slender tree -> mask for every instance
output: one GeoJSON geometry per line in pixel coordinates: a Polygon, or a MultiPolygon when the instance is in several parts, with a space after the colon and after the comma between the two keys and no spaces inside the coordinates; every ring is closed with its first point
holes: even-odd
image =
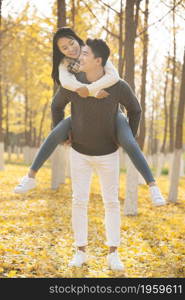
{"type": "Polygon", "coordinates": [[[25,138],[25,146],[31,145],[30,144],[30,137],[28,128],[29,126],[29,105],[28,88],[28,82],[29,78],[28,73],[27,56],[27,49],[25,49],[25,56],[23,57],[24,61],[24,92],[24,96],[25,102],[24,100],[25,106],[24,120],[24,124],[25,130],[24,128],[25,138]]]}
{"type": "Polygon", "coordinates": [[[129,83],[133,90],[135,90],[134,74],[135,58],[134,53],[135,35],[135,31],[134,12],[134,8],[135,0],[127,0],[126,3],[126,7],[125,26],[125,45],[124,49],[125,57],[125,77],[124,75],[125,80],[129,83]]]}
{"type": "Polygon", "coordinates": [[[148,30],[147,32],[148,24],[148,17],[149,13],[148,12],[149,0],[145,0],[144,22],[144,28],[146,29],[143,33],[143,39],[142,37],[143,45],[143,57],[142,68],[142,72],[141,79],[142,77],[141,88],[141,93],[140,102],[142,110],[142,118],[140,124],[140,133],[138,138],[138,142],[140,146],[141,150],[142,149],[144,148],[144,144],[146,131],[146,119],[145,121],[146,107],[145,99],[146,97],[146,82],[147,70],[148,50],[148,30]]]}
{"type": "Polygon", "coordinates": [[[170,61],[170,57],[168,54],[167,63],[166,70],[166,74],[164,90],[163,100],[164,106],[165,121],[164,128],[163,141],[160,151],[161,153],[165,153],[166,151],[167,132],[168,128],[168,114],[167,97],[167,91],[169,79],[169,67],[170,61]]]}
{"type": "Polygon", "coordinates": [[[66,1],[64,0],[57,0],[57,28],[59,28],[66,25],[66,1]]]}
{"type": "Polygon", "coordinates": [[[3,170],[4,168],[4,162],[3,157],[4,147],[3,130],[2,121],[3,123],[3,112],[2,95],[2,63],[1,59],[2,55],[1,54],[2,36],[2,25],[1,23],[2,19],[1,14],[2,4],[2,0],[0,0],[0,170],[3,170]]]}
{"type": "Polygon", "coordinates": [[[71,3],[71,12],[72,26],[73,30],[75,30],[75,17],[76,13],[75,0],[72,0],[71,3]]]}
{"type": "MultiPolygon", "coordinates": [[[[135,89],[135,84],[134,80],[135,74],[135,57],[134,53],[135,35],[136,30],[135,26],[134,11],[135,0],[128,0],[126,1],[125,24],[125,45],[124,49],[125,57],[125,79],[129,84],[132,88],[134,91],[135,89]]],[[[138,173],[131,161],[128,158],[127,162],[127,166],[126,187],[126,194],[124,208],[124,214],[127,215],[136,215],[137,213],[137,203],[138,181],[138,173]]]]}
{"type": "Polygon", "coordinates": [[[164,112],[164,124],[163,139],[159,154],[158,155],[158,162],[156,174],[156,177],[158,177],[161,175],[161,171],[164,164],[166,153],[167,134],[168,132],[168,110],[167,97],[167,93],[169,78],[169,71],[170,57],[168,54],[167,61],[166,72],[165,81],[163,98],[164,112]]]}
{"type": "Polygon", "coordinates": [[[169,114],[170,118],[169,119],[170,137],[169,152],[172,153],[174,149],[174,105],[175,89],[175,85],[176,67],[176,38],[175,19],[175,14],[176,0],[173,0],[173,9],[172,13],[173,19],[173,62],[172,60],[173,66],[172,74],[171,93],[170,110],[169,114]]]}
{"type": "Polygon", "coordinates": [[[182,71],[181,83],[179,101],[177,114],[176,131],[175,145],[175,149],[173,157],[173,162],[171,175],[170,182],[170,188],[169,192],[168,201],[173,202],[177,202],[178,191],[178,187],[180,172],[180,165],[182,152],[183,144],[183,122],[184,118],[185,102],[185,55],[185,48],[184,51],[184,57],[182,71]]]}
{"type": "Polygon", "coordinates": [[[5,100],[6,113],[5,118],[5,138],[4,136],[5,144],[5,152],[6,150],[10,144],[10,131],[9,127],[10,119],[9,114],[10,116],[10,103],[9,90],[9,86],[7,82],[7,85],[5,89],[5,95],[6,93],[5,100]]]}
{"type": "Polygon", "coordinates": [[[124,1],[120,0],[120,4],[119,21],[119,57],[118,66],[118,70],[120,77],[122,77],[123,71],[123,2],[124,1]]]}
{"type": "MultiPolygon", "coordinates": [[[[60,183],[64,183],[65,181],[65,162],[63,158],[61,156],[61,149],[59,145],[54,152],[52,156],[52,161],[51,170],[52,168],[51,177],[51,187],[52,189],[56,189],[59,187],[60,183]]],[[[66,26],[66,4],[65,0],[57,0],[57,27],[59,28],[63,26],[66,26]]],[[[54,94],[58,85],[54,84],[54,94]]],[[[64,152],[63,155],[64,157],[64,152]]]]}

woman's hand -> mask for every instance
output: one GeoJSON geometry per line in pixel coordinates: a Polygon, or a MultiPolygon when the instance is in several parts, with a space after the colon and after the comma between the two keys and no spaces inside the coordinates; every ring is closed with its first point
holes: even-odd
{"type": "Polygon", "coordinates": [[[109,96],[109,93],[104,90],[100,90],[96,95],[95,97],[99,99],[105,98],[109,96]]]}
{"type": "Polygon", "coordinates": [[[68,139],[64,142],[66,143],[63,143],[64,145],[71,146],[72,142],[72,140],[71,129],[68,135],[68,139]]]}
{"type": "Polygon", "coordinates": [[[87,87],[81,87],[77,89],[76,88],[76,92],[77,92],[79,96],[84,98],[89,96],[89,91],[87,87]]]}

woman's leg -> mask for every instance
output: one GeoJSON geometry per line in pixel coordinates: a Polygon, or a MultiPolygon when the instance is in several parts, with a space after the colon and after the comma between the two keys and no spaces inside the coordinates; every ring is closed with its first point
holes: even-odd
{"type": "Polygon", "coordinates": [[[118,112],[116,117],[116,121],[117,135],[118,142],[122,148],[126,151],[130,158],[133,163],[137,169],[144,178],[147,184],[149,184],[155,181],[147,162],[141,150],[132,133],[131,129],[127,120],[123,113],[118,112]]]}
{"type": "Polygon", "coordinates": [[[49,157],[55,149],[59,143],[61,143],[65,142],[68,138],[69,133],[71,128],[71,117],[68,117],[60,122],[51,132],[44,142],[41,146],[30,168],[30,169],[36,173],[41,167],[43,164],[49,157]]]}
{"type": "Polygon", "coordinates": [[[14,188],[14,192],[16,193],[23,194],[36,187],[36,182],[35,177],[37,172],[41,167],[43,164],[49,157],[55,149],[59,143],[65,142],[67,140],[69,132],[70,132],[71,124],[71,119],[69,116],[67,119],[63,120],[54,128],[41,146],[31,166],[27,175],[23,177],[18,185],[14,188]]]}
{"type": "Polygon", "coordinates": [[[122,148],[126,151],[130,158],[133,163],[137,169],[144,178],[149,187],[152,201],[155,206],[159,206],[167,204],[166,203],[166,202],[155,182],[154,178],[149,167],[147,162],[136,141],[133,135],[130,127],[128,123],[126,118],[123,113],[118,112],[116,117],[117,135],[118,141],[122,148]]]}

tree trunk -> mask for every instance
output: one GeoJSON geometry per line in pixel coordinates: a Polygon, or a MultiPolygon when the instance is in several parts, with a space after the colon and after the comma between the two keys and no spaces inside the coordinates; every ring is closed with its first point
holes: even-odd
{"type": "Polygon", "coordinates": [[[30,114],[29,107],[29,98],[28,94],[29,88],[28,81],[29,83],[29,77],[27,64],[28,52],[27,54],[27,49],[26,47],[23,59],[24,71],[24,97],[25,101],[23,102],[25,103],[24,110],[24,135],[25,141],[23,151],[23,155],[25,164],[30,164],[31,160],[30,159],[30,142],[31,144],[30,135],[30,123],[29,112],[30,114]]]}
{"type": "Polygon", "coordinates": [[[118,67],[118,71],[121,78],[122,78],[123,72],[123,5],[122,0],[120,0],[120,4],[119,21],[119,54],[118,67]]]}
{"type": "MultiPolygon", "coordinates": [[[[134,77],[135,59],[134,52],[135,34],[136,28],[135,30],[134,11],[134,7],[135,1],[133,0],[127,0],[126,3],[125,29],[125,79],[129,84],[132,88],[134,91],[135,89],[134,77]]],[[[138,184],[138,172],[134,166],[133,165],[129,158],[127,160],[127,167],[126,190],[126,194],[124,206],[124,214],[127,215],[136,215],[137,213],[137,208],[138,188],[137,190],[138,184]]]]}
{"type": "MultiPolygon", "coordinates": [[[[169,152],[173,152],[174,148],[174,104],[175,86],[176,66],[176,40],[175,23],[175,8],[173,10],[173,63],[172,78],[171,93],[170,110],[170,114],[169,112],[170,117],[169,119],[170,137],[169,152]]],[[[174,7],[175,7],[176,1],[177,0],[174,0],[174,7]]]]}
{"type": "Polygon", "coordinates": [[[156,178],[160,177],[162,170],[163,167],[165,162],[165,154],[163,152],[159,152],[158,155],[158,160],[156,174],[156,178]]]}
{"type": "Polygon", "coordinates": [[[5,135],[4,139],[5,145],[5,152],[6,150],[10,144],[10,139],[9,124],[9,99],[10,101],[9,96],[8,86],[5,91],[7,92],[5,92],[6,94],[6,109],[5,124],[5,135]]]}
{"type": "Polygon", "coordinates": [[[25,103],[24,120],[24,128],[25,142],[25,146],[28,146],[30,142],[29,133],[29,129],[28,131],[29,125],[29,112],[28,95],[28,80],[29,80],[27,64],[27,49],[25,49],[25,55],[23,59],[24,69],[24,82],[25,80],[24,87],[24,95],[25,103]]]}
{"type": "Polygon", "coordinates": [[[185,83],[184,85],[185,79],[185,49],[184,51],[184,58],[182,72],[181,84],[179,101],[177,114],[176,131],[175,147],[175,151],[173,159],[173,163],[170,181],[170,189],[168,199],[168,201],[173,202],[177,202],[178,190],[178,185],[180,173],[180,169],[181,157],[183,145],[183,121],[184,117],[185,101],[185,83]]]}
{"type": "Polygon", "coordinates": [[[127,0],[126,3],[126,8],[125,27],[125,46],[124,50],[125,54],[125,80],[127,81],[134,91],[135,91],[134,73],[135,61],[134,51],[135,37],[135,31],[134,12],[134,6],[135,0],[127,0]]]}
{"type": "Polygon", "coordinates": [[[160,151],[159,155],[159,159],[157,167],[156,176],[157,177],[159,177],[161,174],[161,172],[165,162],[166,152],[166,143],[167,139],[168,123],[168,114],[167,99],[167,92],[169,76],[169,68],[170,60],[170,56],[169,54],[167,59],[166,74],[165,82],[164,93],[164,97],[163,95],[164,105],[165,120],[164,129],[163,140],[160,151]]]}
{"type": "Polygon", "coordinates": [[[76,13],[75,6],[75,0],[72,0],[71,3],[71,12],[72,26],[73,30],[75,30],[75,11],[76,13]]]}
{"type": "Polygon", "coordinates": [[[127,154],[126,157],[126,167],[127,171],[126,182],[126,190],[124,206],[124,215],[137,215],[138,203],[137,204],[138,190],[138,184],[139,176],[137,171],[135,167],[128,156],[127,154]]]}
{"type": "Polygon", "coordinates": [[[146,89],[146,81],[147,67],[148,49],[148,30],[147,32],[148,24],[148,8],[149,0],[146,0],[145,3],[145,9],[144,16],[145,14],[144,23],[144,28],[146,29],[143,34],[143,56],[142,71],[142,75],[141,94],[141,102],[142,114],[142,118],[140,124],[140,133],[138,138],[138,142],[142,150],[144,147],[145,136],[146,128],[145,114],[146,108],[145,110],[146,104],[145,105],[146,89]]]}
{"type": "MultiPolygon", "coordinates": [[[[1,53],[1,46],[0,49],[0,143],[3,143],[3,131],[2,124],[3,118],[3,114],[2,97],[2,65],[1,56],[2,58],[1,53]]],[[[2,20],[1,16],[2,0],[0,0],[0,45],[2,45],[2,27],[1,18],[2,20]]]]}
{"type": "MultiPolygon", "coordinates": [[[[0,170],[4,170],[4,157],[3,159],[4,151],[4,147],[3,130],[2,122],[3,120],[3,113],[2,96],[2,69],[1,52],[1,48],[0,51],[0,170]]],[[[2,0],[0,0],[0,46],[2,43],[2,31],[1,20],[1,16],[2,0]]]]}
{"type": "Polygon", "coordinates": [[[24,120],[24,126],[25,130],[24,128],[25,142],[25,146],[28,146],[29,144],[29,138],[28,123],[28,98],[27,91],[25,91],[25,105],[24,120]]]}
{"type": "Polygon", "coordinates": [[[65,0],[57,0],[57,28],[59,28],[65,26],[66,26],[66,4],[65,0]]]}
{"type": "Polygon", "coordinates": [[[148,143],[148,154],[151,158],[152,154],[153,143],[154,135],[154,120],[153,120],[154,118],[153,113],[154,115],[153,108],[153,104],[152,107],[152,113],[151,117],[149,130],[148,143]]]}
{"type": "Polygon", "coordinates": [[[167,138],[168,122],[168,114],[167,99],[166,100],[167,96],[167,92],[169,76],[169,70],[170,60],[170,56],[169,54],[167,61],[167,66],[166,75],[164,91],[164,99],[163,97],[164,103],[165,120],[164,130],[163,141],[160,152],[165,153],[166,151],[166,142],[167,138]]]}
{"type": "Polygon", "coordinates": [[[170,187],[168,197],[168,201],[176,203],[177,202],[178,190],[178,186],[180,174],[180,165],[181,161],[182,149],[175,149],[174,153],[172,154],[171,152],[172,158],[172,164],[171,166],[172,170],[170,176],[170,187]]]}
{"type": "MultiPolygon", "coordinates": [[[[107,11],[106,26],[106,28],[109,28],[110,18],[110,9],[108,6],[107,11]]],[[[109,33],[107,30],[105,39],[108,44],[109,42],[109,33]]]]}
{"type": "Polygon", "coordinates": [[[51,188],[54,189],[58,189],[58,188],[61,183],[65,183],[65,147],[60,145],[58,145],[51,157],[52,168],[51,181],[51,188]]]}
{"type": "Polygon", "coordinates": [[[135,21],[134,19],[135,25],[135,38],[137,34],[138,22],[139,18],[139,14],[140,4],[142,0],[136,0],[135,3],[136,1],[135,5],[136,7],[135,11],[136,9],[135,17],[135,21]]]}
{"type": "Polygon", "coordinates": [[[33,113],[32,109],[30,109],[29,114],[29,146],[32,147],[33,147],[33,126],[32,117],[33,113]]]}
{"type": "Polygon", "coordinates": [[[180,175],[178,176],[183,177],[185,176],[185,162],[183,156],[184,155],[181,155],[181,159],[180,168],[180,175]]]}
{"type": "MultiPolygon", "coordinates": [[[[51,188],[53,189],[57,189],[60,184],[65,182],[65,161],[61,155],[60,151],[61,152],[63,153],[61,146],[58,146],[54,152],[53,151],[51,162],[51,188]]],[[[58,29],[60,27],[66,26],[66,4],[65,0],[57,0],[57,25],[58,29]]],[[[55,84],[54,89],[54,94],[55,92],[57,87],[55,84]]]]}

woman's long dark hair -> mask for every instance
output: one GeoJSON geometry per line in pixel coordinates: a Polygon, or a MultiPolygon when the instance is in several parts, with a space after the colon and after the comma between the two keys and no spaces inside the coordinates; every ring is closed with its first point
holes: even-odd
{"type": "Polygon", "coordinates": [[[65,37],[69,38],[74,39],[78,42],[80,46],[84,45],[84,43],[82,39],[69,27],[60,27],[56,32],[53,37],[53,66],[51,75],[54,81],[60,85],[58,68],[61,61],[65,56],[59,49],[57,43],[59,38],[65,37]]]}

